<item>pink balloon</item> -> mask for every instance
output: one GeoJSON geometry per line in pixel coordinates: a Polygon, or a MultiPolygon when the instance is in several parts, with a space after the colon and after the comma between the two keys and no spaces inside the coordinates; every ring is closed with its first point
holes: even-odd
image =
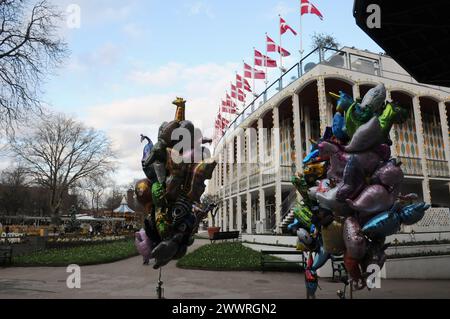
{"type": "Polygon", "coordinates": [[[139,230],[141,231],[135,233],[135,245],[140,255],[144,257],[145,261],[149,261],[153,257],[151,251],[152,242],[151,241],[146,234],[144,229],[139,230]]]}

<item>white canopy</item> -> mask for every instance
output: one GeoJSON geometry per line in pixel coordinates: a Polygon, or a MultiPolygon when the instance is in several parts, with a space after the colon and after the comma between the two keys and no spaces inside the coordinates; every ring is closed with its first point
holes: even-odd
{"type": "Polygon", "coordinates": [[[134,213],[136,212],[129,207],[126,199],[125,196],[124,196],[120,206],[116,209],[115,208],[114,213],[119,213],[123,214],[130,213],[134,213]]]}

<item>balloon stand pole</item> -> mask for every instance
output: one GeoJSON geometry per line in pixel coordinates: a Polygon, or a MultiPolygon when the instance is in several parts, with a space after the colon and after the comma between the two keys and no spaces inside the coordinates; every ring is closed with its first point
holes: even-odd
{"type": "Polygon", "coordinates": [[[161,267],[159,273],[158,286],[156,287],[157,299],[165,299],[164,296],[164,292],[163,283],[161,279],[162,275],[162,269],[161,267]]]}

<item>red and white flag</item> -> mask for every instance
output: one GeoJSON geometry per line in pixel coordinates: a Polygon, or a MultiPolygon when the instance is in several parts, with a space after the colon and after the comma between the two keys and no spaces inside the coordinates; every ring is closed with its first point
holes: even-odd
{"type": "Polygon", "coordinates": [[[252,92],[251,87],[248,81],[244,78],[238,74],[236,74],[236,83],[237,88],[247,90],[245,91],[252,92]]]}
{"type": "Polygon", "coordinates": [[[290,31],[296,36],[297,36],[297,32],[291,27],[287,24],[286,25],[286,21],[280,16],[280,34],[284,34],[285,33],[289,30],[290,31]]]}
{"type": "Polygon", "coordinates": [[[245,98],[246,96],[244,92],[242,90],[238,89],[237,91],[238,95],[238,100],[241,102],[245,102],[245,98]]]}
{"type": "Polygon", "coordinates": [[[244,77],[247,78],[262,79],[266,79],[266,75],[264,71],[258,70],[252,67],[245,63],[244,64],[244,77]]]}
{"type": "Polygon", "coordinates": [[[277,52],[278,48],[278,47],[272,39],[268,36],[266,36],[267,52],[277,52]]]}
{"type": "Polygon", "coordinates": [[[273,67],[277,67],[277,61],[274,60],[269,57],[264,55],[260,52],[258,50],[254,50],[255,58],[255,65],[257,66],[268,67],[272,68],[273,67]]]}
{"type": "Polygon", "coordinates": [[[237,109],[233,107],[223,106],[222,106],[221,110],[223,113],[236,114],[237,114],[237,109]]]}
{"type": "Polygon", "coordinates": [[[231,84],[231,96],[233,99],[237,99],[238,98],[237,87],[235,85],[231,84]]]}
{"type": "Polygon", "coordinates": [[[286,57],[291,55],[290,52],[279,46],[268,36],[266,36],[267,48],[267,52],[276,52],[280,53],[283,57],[286,57]]]}
{"type": "Polygon", "coordinates": [[[230,107],[234,107],[235,109],[236,105],[232,100],[229,94],[227,92],[226,97],[226,105],[230,107]]]}
{"type": "Polygon", "coordinates": [[[322,21],[324,18],[320,11],[311,3],[310,4],[309,0],[301,0],[301,15],[308,14],[314,14],[318,16],[322,21]]]}

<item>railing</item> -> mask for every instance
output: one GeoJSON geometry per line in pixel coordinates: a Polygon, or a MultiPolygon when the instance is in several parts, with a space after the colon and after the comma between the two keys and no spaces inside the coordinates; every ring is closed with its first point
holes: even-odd
{"type": "Polygon", "coordinates": [[[429,160],[428,158],[427,163],[427,167],[429,176],[433,177],[437,177],[446,178],[450,177],[448,163],[448,161],[444,160],[429,160]]]}
{"type": "Polygon", "coordinates": [[[218,142],[218,145],[225,139],[254,112],[263,105],[270,99],[279,93],[285,88],[310,71],[320,64],[357,71],[359,72],[382,76],[381,64],[379,59],[375,59],[365,56],[359,55],[349,52],[326,47],[322,48],[318,47],[303,58],[267,87],[263,92],[256,96],[254,100],[248,104],[245,108],[228,127],[225,133],[218,142]]]}
{"type": "MultiPolygon", "coordinates": [[[[351,52],[351,51],[338,50],[326,47],[322,48],[318,47],[312,51],[289,69],[279,78],[272,83],[261,93],[254,98],[228,127],[226,131],[217,144],[218,146],[225,139],[251,115],[268,101],[279,93],[285,88],[307,73],[312,70],[318,65],[324,65],[377,76],[395,80],[401,82],[410,83],[427,87],[429,86],[418,83],[408,73],[402,73],[394,72],[388,69],[384,69],[381,57],[375,58],[351,52]]],[[[447,92],[445,88],[439,88],[447,92]]]]}
{"type": "Polygon", "coordinates": [[[431,232],[448,231],[450,224],[450,208],[430,208],[425,214],[424,218],[412,227],[416,232],[431,232]]]}
{"type": "Polygon", "coordinates": [[[421,158],[403,157],[399,156],[400,161],[403,163],[402,168],[405,175],[419,176],[423,175],[421,163],[421,158]]]}
{"type": "MultiPolygon", "coordinates": [[[[291,210],[295,205],[297,201],[297,192],[294,188],[282,202],[280,214],[281,214],[281,221],[283,221],[290,212],[291,210]]],[[[279,225],[276,225],[276,221],[274,220],[273,220],[271,226],[270,224],[270,229],[274,229],[279,225]]]]}
{"type": "Polygon", "coordinates": [[[249,180],[249,188],[252,189],[257,188],[259,185],[259,179],[260,175],[259,173],[255,173],[255,174],[250,175],[249,180]]]}

